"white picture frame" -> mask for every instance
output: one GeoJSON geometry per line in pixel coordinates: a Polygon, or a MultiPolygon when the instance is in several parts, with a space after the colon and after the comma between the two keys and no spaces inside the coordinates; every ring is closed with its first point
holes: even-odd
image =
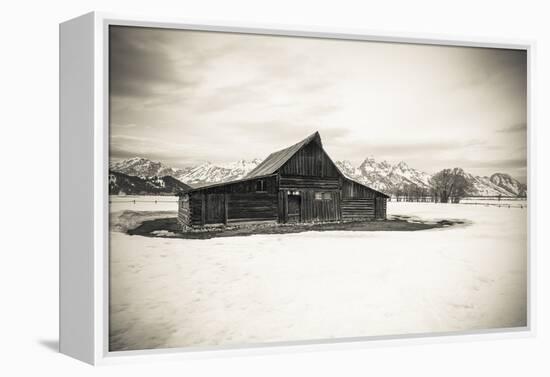
{"type": "Polygon", "coordinates": [[[537,195],[534,179],[533,106],[533,57],[535,46],[534,41],[444,36],[379,32],[280,25],[263,25],[190,21],[151,17],[141,17],[93,12],[60,24],[60,352],[91,364],[110,364],[124,362],[281,353],[330,349],[348,349],[400,344],[414,344],[526,337],[535,336],[535,267],[536,251],[533,234],[537,195]],[[248,347],[219,347],[208,349],[182,348],[151,350],[108,352],[108,239],[108,76],[108,25],[119,25],[228,32],[390,42],[479,47],[523,49],[527,51],[528,73],[528,173],[529,200],[528,217],[528,318],[526,327],[443,334],[432,334],[368,337],[338,340],[291,342],[248,347]]]}

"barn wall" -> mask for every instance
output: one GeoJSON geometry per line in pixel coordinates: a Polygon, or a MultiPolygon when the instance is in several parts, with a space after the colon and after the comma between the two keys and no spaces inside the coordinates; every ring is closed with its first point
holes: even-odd
{"type": "Polygon", "coordinates": [[[309,177],[304,176],[300,177],[293,177],[281,176],[279,185],[280,189],[285,190],[317,189],[320,190],[338,190],[340,185],[340,181],[338,177],[334,178],[330,177],[329,178],[309,177]]]}
{"type": "Polygon", "coordinates": [[[387,217],[387,198],[381,196],[377,196],[376,198],[375,217],[378,219],[384,219],[384,221],[387,217]]]}
{"type": "Polygon", "coordinates": [[[321,200],[315,199],[315,191],[304,191],[302,197],[302,218],[304,222],[331,221],[335,221],[340,220],[340,197],[339,192],[327,192],[331,198],[330,200],[322,199],[321,200]]]}
{"type": "Polygon", "coordinates": [[[182,228],[183,228],[187,227],[191,225],[191,217],[190,204],[189,195],[183,195],[179,197],[178,202],[178,217],[177,215],[178,222],[182,228]]]}
{"type": "Polygon", "coordinates": [[[211,193],[207,191],[204,195],[203,199],[205,203],[204,206],[204,222],[207,224],[219,224],[227,222],[226,213],[226,194],[222,193],[211,193]]]}
{"type": "Polygon", "coordinates": [[[343,199],[341,204],[342,212],[342,220],[347,221],[352,221],[371,220],[375,218],[375,198],[356,198],[354,199],[343,199]]]}
{"type": "Polygon", "coordinates": [[[278,221],[278,198],[277,181],[276,176],[261,178],[211,187],[191,193],[190,203],[191,215],[191,224],[197,226],[209,224],[268,221],[278,221]],[[257,184],[261,179],[264,183],[264,191],[257,192],[257,184]]]}
{"type": "Polygon", "coordinates": [[[386,206],[387,198],[378,192],[355,182],[347,179],[343,181],[342,190],[342,220],[349,221],[379,219],[386,219],[386,206]]]}
{"type": "Polygon", "coordinates": [[[210,187],[195,191],[195,193],[201,192],[213,194],[216,193],[256,193],[256,186],[257,182],[261,180],[264,181],[265,189],[266,193],[278,193],[276,176],[268,176],[268,177],[253,179],[245,181],[236,182],[232,183],[230,182],[226,184],[210,187]]]}
{"type": "Polygon", "coordinates": [[[311,142],[300,150],[281,167],[280,172],[282,176],[303,176],[326,177],[338,177],[339,173],[336,167],[325,152],[316,142],[311,142]]]}
{"type": "Polygon", "coordinates": [[[288,222],[288,193],[299,193],[300,201],[300,222],[314,222],[339,221],[341,216],[340,207],[340,194],[341,180],[339,175],[336,171],[332,170],[333,164],[324,153],[315,143],[311,143],[309,150],[302,154],[298,153],[283,167],[279,181],[280,192],[279,197],[279,216],[280,222],[288,222]],[[315,199],[315,193],[324,193],[332,199],[315,199]],[[317,165],[308,159],[316,159],[317,165]],[[314,172],[320,175],[315,177],[314,172]]]}
{"type": "Polygon", "coordinates": [[[202,217],[203,211],[203,194],[200,192],[194,192],[190,194],[190,208],[191,214],[190,212],[191,225],[202,225],[203,223],[202,217]]]}
{"type": "Polygon", "coordinates": [[[376,191],[357,183],[346,179],[343,183],[342,188],[342,195],[343,199],[367,198],[374,198],[376,195],[376,191]]]}
{"type": "Polygon", "coordinates": [[[228,223],[235,222],[262,221],[278,220],[277,203],[277,194],[265,193],[234,193],[228,195],[228,223]]]}
{"type": "Polygon", "coordinates": [[[278,194],[278,221],[281,223],[286,223],[288,220],[287,216],[288,210],[288,200],[287,191],[282,191],[281,189],[278,194]]]}
{"type": "Polygon", "coordinates": [[[278,205],[279,203],[279,216],[280,222],[286,222],[289,220],[287,216],[288,210],[288,199],[289,193],[299,193],[300,201],[300,222],[316,222],[337,221],[341,219],[340,200],[340,193],[336,190],[331,191],[315,190],[281,190],[279,194],[278,205]],[[315,199],[315,193],[322,193],[330,196],[330,199],[315,199]]]}

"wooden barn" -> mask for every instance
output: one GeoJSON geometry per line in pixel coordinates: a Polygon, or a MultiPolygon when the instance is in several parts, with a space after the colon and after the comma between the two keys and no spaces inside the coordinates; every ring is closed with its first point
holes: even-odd
{"type": "Polygon", "coordinates": [[[344,176],[330,158],[323,148],[320,134],[317,132],[300,142],[282,150],[272,153],[243,179],[200,187],[179,194],[178,221],[183,228],[213,224],[231,224],[264,222],[297,223],[343,221],[360,221],[386,218],[386,203],[388,196],[344,176]]]}

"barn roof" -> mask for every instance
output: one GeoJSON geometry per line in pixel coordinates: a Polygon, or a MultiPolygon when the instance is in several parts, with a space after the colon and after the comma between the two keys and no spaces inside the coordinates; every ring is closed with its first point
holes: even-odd
{"type": "MultiPolygon", "coordinates": [[[[244,177],[242,179],[220,183],[216,183],[190,189],[180,193],[180,195],[183,194],[198,191],[209,188],[223,186],[258,178],[265,178],[273,175],[303,147],[313,141],[317,143],[322,149],[322,143],[320,135],[318,131],[297,143],[288,147],[272,153],[262,162],[244,177]]],[[[387,194],[374,189],[347,176],[342,173],[336,164],[334,164],[337,169],[343,178],[347,180],[368,188],[384,196],[390,198],[387,194]]],[[[330,156],[326,156],[330,159],[330,156]]]]}
{"type": "Polygon", "coordinates": [[[215,187],[219,187],[233,184],[248,181],[257,178],[266,178],[271,177],[274,175],[272,174],[267,174],[265,175],[258,176],[252,177],[245,177],[240,179],[224,182],[223,182],[208,184],[201,186],[188,189],[190,190],[181,191],[176,195],[181,195],[185,194],[215,187]]]}
{"type": "Polygon", "coordinates": [[[273,174],[279,169],[296,153],[304,146],[314,140],[322,147],[321,139],[319,133],[316,132],[299,142],[287,148],[271,153],[266,159],[250,172],[248,174],[245,178],[253,178],[264,175],[273,174]]]}
{"type": "Polygon", "coordinates": [[[362,186],[366,187],[371,190],[387,198],[390,198],[390,196],[382,192],[364,184],[343,174],[342,175],[345,180],[346,180],[362,186]]]}

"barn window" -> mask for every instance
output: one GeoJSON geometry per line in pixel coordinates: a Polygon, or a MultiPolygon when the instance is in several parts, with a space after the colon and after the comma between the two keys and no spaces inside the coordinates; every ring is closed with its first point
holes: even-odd
{"type": "Polygon", "coordinates": [[[265,181],[263,180],[258,180],[256,183],[256,192],[266,192],[265,183],[265,181]]]}
{"type": "Polygon", "coordinates": [[[315,200],[332,200],[332,194],[329,192],[315,192],[315,200]]]}

